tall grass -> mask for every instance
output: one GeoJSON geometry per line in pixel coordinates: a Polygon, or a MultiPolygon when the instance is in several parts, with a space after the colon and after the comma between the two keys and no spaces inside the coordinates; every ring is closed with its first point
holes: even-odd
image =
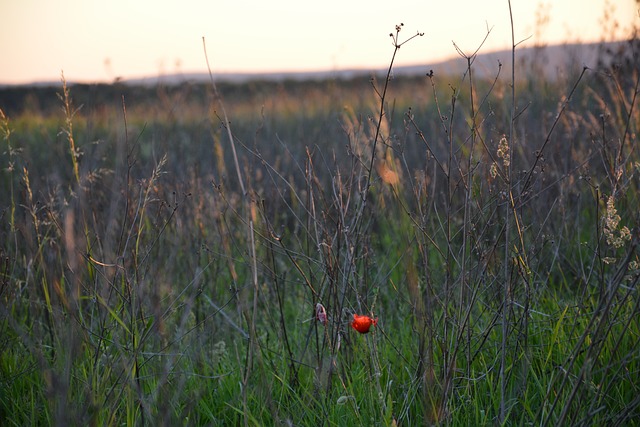
{"type": "Polygon", "coordinates": [[[638,43],[635,37],[614,52],[604,52],[597,70],[577,67],[571,79],[521,81],[519,68],[506,78],[499,63],[492,80],[475,77],[476,54],[459,51],[468,68],[460,77],[433,71],[422,77],[392,78],[394,57],[407,39],[399,25],[392,34],[393,54],[387,74],[349,81],[253,83],[244,86],[220,85],[144,88],[111,87],[94,93],[61,82],[62,113],[34,109],[0,117],[4,144],[2,188],[0,322],[0,418],[2,424],[333,425],[634,424],[640,411],[637,376],[639,368],[638,173],[638,43]],[[380,319],[368,335],[359,334],[349,326],[355,312],[380,319]],[[327,310],[326,325],[315,316],[319,304],[327,310]]]}

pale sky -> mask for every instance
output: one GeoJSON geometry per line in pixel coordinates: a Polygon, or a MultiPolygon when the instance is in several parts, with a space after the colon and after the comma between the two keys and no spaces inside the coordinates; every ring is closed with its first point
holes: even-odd
{"type": "MultiPolygon", "coordinates": [[[[511,36],[507,0],[385,0],[323,0],[312,2],[285,0],[153,0],[0,0],[0,83],[29,83],[39,81],[59,81],[62,69],[68,81],[110,82],[117,78],[154,77],[165,74],[207,71],[202,42],[204,35],[213,72],[312,71],[358,68],[371,69],[387,66],[393,50],[389,34],[398,23],[404,23],[401,40],[421,31],[426,34],[402,47],[397,56],[397,65],[431,64],[456,55],[452,41],[470,54],[479,46],[489,27],[493,29],[481,52],[510,48],[511,36]]],[[[512,0],[516,38],[520,40],[532,36],[522,46],[567,41],[599,41],[602,37],[604,10],[613,11],[610,16],[621,25],[614,35],[618,38],[626,36],[630,27],[640,23],[636,0],[512,0]],[[547,12],[548,22],[539,26],[541,9],[547,12]]]]}

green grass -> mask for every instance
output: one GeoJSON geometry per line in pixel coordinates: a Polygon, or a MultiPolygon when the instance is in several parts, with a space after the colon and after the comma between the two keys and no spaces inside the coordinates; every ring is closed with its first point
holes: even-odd
{"type": "Polygon", "coordinates": [[[442,75],[415,77],[218,85],[223,105],[208,84],[175,87],[77,86],[3,93],[3,135],[0,226],[0,424],[5,425],[464,425],[633,425],[640,414],[638,394],[640,315],[638,237],[638,84],[637,47],[636,40],[592,70],[545,82],[519,69],[514,82],[504,76],[488,81],[442,75]],[[360,335],[348,326],[353,313],[374,315],[380,321],[370,334],[360,335]],[[319,302],[330,317],[326,327],[313,317],[319,302]]]}

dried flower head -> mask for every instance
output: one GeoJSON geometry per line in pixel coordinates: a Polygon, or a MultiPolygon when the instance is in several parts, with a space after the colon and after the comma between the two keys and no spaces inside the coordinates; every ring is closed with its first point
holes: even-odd
{"type": "Polygon", "coordinates": [[[631,240],[631,234],[629,229],[625,226],[619,228],[621,218],[615,207],[615,199],[613,195],[610,195],[607,200],[605,215],[603,219],[604,225],[603,230],[607,243],[615,248],[620,248],[627,242],[631,240]]]}
{"type": "Polygon", "coordinates": [[[506,138],[506,137],[503,136],[500,140],[498,146],[497,152],[497,156],[503,160],[503,167],[508,168],[510,164],[509,148],[509,144],[506,138]]]}
{"type": "Polygon", "coordinates": [[[495,162],[493,162],[490,167],[490,176],[495,179],[498,174],[497,165],[495,162]]]}

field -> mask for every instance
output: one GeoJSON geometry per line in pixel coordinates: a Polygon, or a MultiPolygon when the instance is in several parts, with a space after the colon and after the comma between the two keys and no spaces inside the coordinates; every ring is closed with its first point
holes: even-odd
{"type": "MultiPolygon", "coordinates": [[[[3,89],[0,100],[2,137],[0,199],[0,425],[14,425],[382,425],[635,425],[640,416],[640,261],[639,44],[636,38],[612,51],[603,49],[597,70],[576,66],[552,79],[543,78],[535,62],[517,63],[512,75],[496,64],[494,78],[475,78],[473,56],[462,57],[469,67],[461,76],[431,69],[416,77],[383,75],[345,80],[183,84],[178,86],[68,85],[63,78],[56,88],[3,89]],[[367,334],[350,326],[356,313],[378,319],[367,334]]],[[[409,37],[397,29],[396,47],[409,37]]]]}

